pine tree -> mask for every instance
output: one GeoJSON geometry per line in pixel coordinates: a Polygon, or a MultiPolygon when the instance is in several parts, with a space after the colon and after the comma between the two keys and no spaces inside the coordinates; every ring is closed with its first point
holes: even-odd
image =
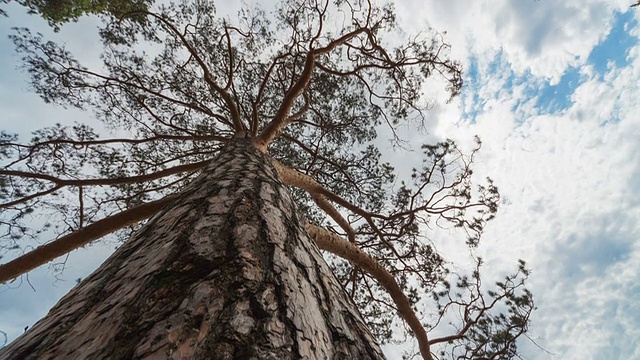
{"type": "Polygon", "coordinates": [[[57,125],[37,131],[29,144],[19,143],[15,136],[2,132],[0,154],[6,161],[0,172],[5,247],[18,246],[20,239],[40,232],[24,224],[27,213],[48,211],[54,225],[64,223],[58,239],[0,266],[0,281],[6,281],[114,231],[126,242],[107,261],[69,293],[32,329],[0,352],[1,357],[66,358],[166,358],[381,358],[377,342],[391,340],[394,325],[402,322],[418,342],[422,358],[512,358],[518,355],[516,340],[526,332],[534,301],[523,285],[528,272],[521,261],[516,272],[491,290],[480,289],[480,258],[472,275],[453,274],[428,237],[428,226],[451,226],[467,232],[466,246],[477,247],[485,224],[495,216],[500,195],[491,181],[472,187],[473,152],[466,156],[450,141],[423,146],[424,161],[397,187],[393,166],[382,161],[376,142],[381,130],[401,144],[393,129],[402,122],[420,126],[426,120],[429,106],[420,89],[433,74],[446,81],[451,96],[457,95],[462,85],[460,66],[447,58],[448,47],[437,33],[418,34],[399,47],[386,46],[385,38],[397,33],[393,8],[364,2],[282,2],[272,14],[259,8],[243,9],[236,20],[217,16],[209,3],[173,5],[129,13],[102,28],[104,70],[86,69],[65,49],[23,28],[12,37],[32,78],[32,86],[46,102],[89,109],[109,127],[128,136],[103,139],[87,124],[57,125]],[[452,335],[433,337],[427,334],[459,313],[452,335]],[[317,248],[335,255],[326,264],[317,248]]]}

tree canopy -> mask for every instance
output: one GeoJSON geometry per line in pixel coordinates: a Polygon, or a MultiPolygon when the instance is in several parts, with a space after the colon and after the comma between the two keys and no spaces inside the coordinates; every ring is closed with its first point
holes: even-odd
{"type": "MultiPolygon", "coordinates": [[[[45,102],[94,111],[95,117],[114,133],[106,139],[87,123],[70,125],[57,124],[34,132],[31,141],[20,142],[15,135],[3,131],[0,137],[0,198],[2,205],[0,245],[6,254],[21,248],[21,240],[53,227],[64,252],[116,230],[123,239],[160,205],[192,180],[227,142],[239,137],[252,137],[257,147],[273,156],[278,170],[313,230],[333,234],[375,262],[373,271],[336,250],[330,241],[318,245],[339,256],[328,258],[335,273],[368,322],[369,327],[381,342],[398,339],[398,325],[424,342],[418,328],[437,334],[428,340],[436,357],[471,358],[516,358],[518,338],[526,332],[534,301],[523,285],[529,270],[519,261],[516,272],[489,290],[481,287],[480,258],[472,274],[460,274],[438,252],[430,228],[458,228],[468,235],[460,245],[473,248],[479,244],[485,224],[495,216],[499,201],[498,189],[489,178],[474,184],[472,164],[480,145],[466,155],[450,140],[422,146],[423,161],[409,174],[397,174],[392,164],[384,162],[379,147],[387,139],[401,146],[403,140],[394,132],[399,123],[421,128],[428,120],[430,103],[422,91],[428,78],[439,78],[452,98],[462,90],[462,72],[459,64],[448,57],[449,46],[440,34],[431,29],[401,39],[392,5],[377,6],[367,1],[332,1],[297,0],[282,2],[269,11],[259,7],[243,8],[235,18],[219,16],[211,3],[202,1],[158,6],[154,9],[132,10],[106,22],[100,33],[104,46],[102,69],[86,68],[64,48],[23,27],[11,36],[31,78],[31,86],[45,102]],[[29,226],[32,214],[45,214],[49,220],[42,229],[29,226]],[[397,299],[404,297],[410,306],[403,310],[397,299]],[[408,320],[408,313],[421,317],[417,323],[408,320]],[[396,284],[401,294],[390,290],[396,284]]],[[[58,18],[64,21],[86,10],[58,18]]]]}
{"type": "MultiPolygon", "coordinates": [[[[15,0],[15,2],[27,8],[30,14],[38,14],[44,19],[58,32],[62,24],[72,21],[76,21],[82,16],[87,14],[104,15],[119,17],[133,10],[146,10],[152,2],[151,0],[15,0]]],[[[11,0],[3,0],[1,1],[8,4],[11,0]]],[[[0,14],[7,15],[1,8],[0,14]]]]}

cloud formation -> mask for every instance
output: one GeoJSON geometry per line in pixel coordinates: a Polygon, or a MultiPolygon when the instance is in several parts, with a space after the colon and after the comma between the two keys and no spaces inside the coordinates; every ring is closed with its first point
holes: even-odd
{"type": "MultiPolygon", "coordinates": [[[[541,346],[562,359],[627,359],[640,357],[637,346],[640,324],[637,277],[640,270],[640,223],[640,105],[637,100],[640,78],[637,15],[626,2],[587,1],[578,3],[521,1],[504,3],[451,1],[430,3],[421,14],[417,3],[403,2],[397,5],[406,23],[420,23],[418,18],[426,20],[437,29],[447,30],[447,39],[453,46],[453,51],[466,65],[468,87],[455,105],[440,109],[440,119],[434,132],[467,144],[476,133],[484,143],[476,165],[478,177],[491,176],[501,191],[503,204],[496,220],[488,228],[479,253],[486,259],[487,280],[503,275],[516,258],[524,258],[533,269],[531,286],[539,308],[534,314],[531,336],[541,346]],[[596,61],[604,59],[606,67],[596,61]]],[[[520,343],[528,359],[548,359],[553,357],[526,340],[520,343]]]]}

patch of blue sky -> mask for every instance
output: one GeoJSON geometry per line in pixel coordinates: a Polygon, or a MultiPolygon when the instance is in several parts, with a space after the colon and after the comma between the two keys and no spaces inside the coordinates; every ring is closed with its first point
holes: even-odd
{"type": "Polygon", "coordinates": [[[508,85],[503,85],[499,92],[505,91],[511,93],[510,79],[505,80],[503,75],[505,63],[502,52],[500,52],[487,64],[480,64],[476,56],[471,57],[465,76],[465,87],[462,93],[463,113],[464,118],[470,120],[471,123],[475,123],[476,117],[483,111],[484,105],[488,100],[487,96],[498,97],[498,93],[489,94],[484,87],[489,79],[502,81],[506,81],[508,85]]]}
{"type": "Polygon", "coordinates": [[[462,110],[462,115],[465,120],[469,120],[472,124],[476,122],[476,118],[479,112],[481,107],[479,95],[480,81],[480,74],[478,68],[478,58],[475,56],[471,56],[467,70],[466,68],[464,80],[465,85],[460,95],[461,96],[462,110]]]}
{"type": "Polygon", "coordinates": [[[561,111],[570,107],[573,103],[571,97],[575,90],[585,79],[581,78],[579,68],[575,67],[569,67],[563,74],[558,84],[554,85],[550,85],[547,81],[542,88],[538,90],[538,96],[536,106],[543,113],[553,113],[561,111]]]}
{"type": "MultiPolygon", "coordinates": [[[[586,75],[581,73],[580,67],[568,67],[557,84],[552,85],[547,81],[540,82],[540,79],[534,79],[528,70],[522,74],[514,74],[508,61],[504,57],[504,53],[500,50],[492,61],[484,65],[479,64],[477,56],[472,57],[466,72],[466,86],[462,93],[463,117],[472,123],[483,110],[484,104],[490,99],[484,98],[488,95],[499,96],[499,94],[487,94],[482,92],[483,85],[487,83],[488,79],[500,79],[503,87],[499,90],[504,95],[512,95],[514,87],[519,87],[523,90],[515,101],[512,110],[517,118],[519,106],[534,100],[537,113],[546,114],[561,112],[573,105],[572,96],[578,86],[588,79],[586,75]]],[[[606,38],[593,49],[587,59],[586,64],[592,66],[597,76],[602,79],[612,66],[619,68],[627,66],[629,50],[638,43],[638,39],[631,34],[629,29],[638,25],[632,10],[622,13],[616,13],[614,21],[614,25],[606,38]]]]}
{"type": "Polygon", "coordinates": [[[629,33],[629,29],[636,27],[638,23],[634,16],[634,9],[623,13],[617,13],[615,16],[615,23],[606,39],[594,47],[587,60],[593,67],[601,79],[610,69],[611,64],[618,68],[625,67],[628,63],[628,59],[629,49],[638,44],[638,39],[629,33]]]}
{"type": "Polygon", "coordinates": [[[478,60],[475,56],[470,59],[470,63],[466,71],[465,82],[465,88],[462,93],[463,113],[463,117],[474,124],[477,116],[483,112],[485,103],[490,99],[497,99],[504,96],[513,96],[515,87],[521,87],[525,84],[525,98],[520,99],[516,99],[516,104],[512,107],[512,111],[516,112],[517,108],[522,104],[534,97],[537,93],[533,87],[527,83],[532,79],[529,69],[522,75],[516,75],[509,62],[505,57],[503,51],[499,51],[490,61],[483,66],[479,64],[478,60]],[[487,92],[484,86],[490,81],[494,84],[498,83],[501,87],[493,88],[493,92],[487,92]]]}
{"type": "MultiPolygon", "coordinates": [[[[619,68],[626,66],[628,63],[628,57],[629,49],[638,44],[638,39],[630,34],[629,29],[638,25],[634,17],[633,10],[623,13],[618,13],[615,15],[614,24],[611,30],[605,39],[593,48],[586,62],[586,64],[592,66],[600,80],[610,70],[612,66],[619,68]]],[[[576,67],[569,67],[565,71],[558,84],[550,85],[547,81],[538,91],[538,95],[536,106],[541,113],[555,113],[568,108],[573,104],[571,97],[577,87],[586,80],[586,76],[581,76],[580,68],[576,67]]]]}

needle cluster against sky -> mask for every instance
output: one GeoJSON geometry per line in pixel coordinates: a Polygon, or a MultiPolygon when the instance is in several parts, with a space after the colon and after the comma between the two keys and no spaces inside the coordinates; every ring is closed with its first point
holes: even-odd
{"type": "MultiPolygon", "coordinates": [[[[517,257],[525,259],[533,270],[530,283],[539,309],[534,314],[530,337],[548,353],[527,340],[522,343],[523,353],[528,359],[640,359],[640,303],[634,300],[640,295],[640,162],[640,77],[639,14],[626,0],[562,2],[524,0],[507,2],[483,1],[396,1],[399,22],[407,34],[416,33],[426,24],[445,33],[453,58],[461,60],[466,71],[466,86],[461,95],[448,105],[441,85],[424,89],[436,99],[426,128],[430,138],[451,138],[463,145],[471,146],[473,135],[479,135],[484,145],[477,159],[476,174],[494,178],[503,198],[497,218],[488,226],[478,253],[485,258],[487,278],[496,279],[508,272],[517,257]]],[[[107,255],[114,244],[109,242],[72,253],[59,282],[46,267],[30,274],[33,289],[25,283],[15,290],[16,283],[0,288],[0,329],[8,333],[11,340],[45,313],[76,281],[91,272],[107,255]]],[[[28,26],[47,32],[46,24],[16,7],[9,18],[0,20],[3,69],[0,73],[0,128],[28,135],[28,131],[58,122],[87,121],[88,113],[68,112],[48,106],[27,90],[26,75],[15,70],[19,63],[6,36],[11,26],[28,26]]],[[[100,46],[86,29],[95,25],[92,18],[65,26],[63,32],[78,34],[71,40],[65,38],[69,49],[97,54],[100,46]]],[[[406,138],[418,144],[424,142],[424,136],[407,130],[406,138]]],[[[400,358],[398,346],[385,347],[389,359],[400,358]]],[[[393,161],[394,153],[389,148],[388,159],[393,161]]]]}

